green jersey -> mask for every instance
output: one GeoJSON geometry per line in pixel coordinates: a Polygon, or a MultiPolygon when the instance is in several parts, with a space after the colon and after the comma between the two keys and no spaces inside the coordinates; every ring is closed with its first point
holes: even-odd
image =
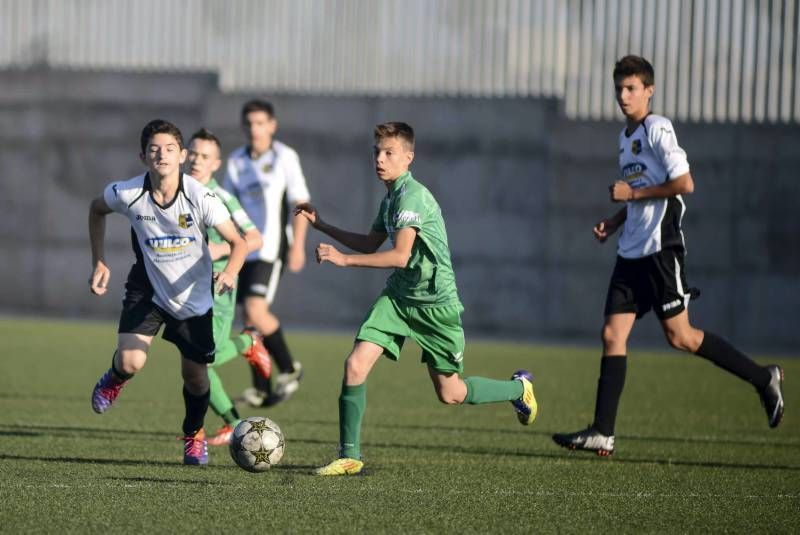
{"type": "Polygon", "coordinates": [[[394,181],[388,194],[382,201],[379,212],[372,226],[372,231],[386,233],[394,245],[397,230],[409,227],[416,228],[417,234],[407,266],[395,269],[387,281],[387,294],[400,302],[415,306],[440,306],[460,304],[450,257],[446,231],[439,205],[428,189],[414,179],[409,171],[394,181]]]}
{"type": "MultiPolygon", "coordinates": [[[[231,217],[242,234],[255,227],[254,225],[241,206],[238,199],[219,186],[215,179],[213,177],[205,186],[219,197],[229,212],[231,217]]],[[[207,236],[210,243],[225,243],[225,241],[219,233],[213,228],[207,228],[207,236]]],[[[215,273],[221,271],[226,267],[228,256],[214,260],[212,269],[215,273]]]]}

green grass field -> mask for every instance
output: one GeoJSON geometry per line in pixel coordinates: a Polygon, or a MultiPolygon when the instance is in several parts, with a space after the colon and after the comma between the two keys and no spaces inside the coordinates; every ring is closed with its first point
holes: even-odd
{"type": "MultiPolygon", "coordinates": [[[[541,416],[530,429],[519,425],[509,405],[446,407],[438,403],[414,347],[407,347],[400,362],[379,361],[368,384],[368,407],[363,435],[367,477],[321,478],[309,474],[313,468],[334,458],[338,433],[337,401],[343,360],[351,344],[350,337],[289,332],[289,344],[307,372],[297,396],[268,412],[245,409],[243,415],[266,414],[282,426],[288,446],[281,464],[265,474],[250,474],[234,466],[225,449],[212,449],[209,467],[181,466],[180,423],[183,411],[178,357],[172,346],[158,339],[145,370],[128,385],[112,410],[101,417],[92,412],[89,401],[92,385],[108,366],[115,339],[115,325],[7,319],[0,319],[2,354],[0,380],[0,532],[38,532],[324,532],[641,532],[797,532],[800,521],[800,434],[796,406],[800,359],[777,359],[786,371],[788,408],[782,427],[770,431],[754,390],[703,360],[678,354],[633,352],[617,425],[617,451],[610,460],[558,449],[550,440],[552,432],[575,430],[591,421],[599,361],[597,349],[468,342],[466,373],[504,378],[521,366],[535,373],[541,416]]],[[[244,359],[220,370],[232,394],[241,391],[249,376],[244,359]]],[[[205,427],[212,432],[220,421],[210,412],[205,427]]]]}

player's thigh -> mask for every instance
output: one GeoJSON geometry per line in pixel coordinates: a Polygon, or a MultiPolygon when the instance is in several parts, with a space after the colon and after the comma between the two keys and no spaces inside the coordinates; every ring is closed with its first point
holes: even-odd
{"type": "Polygon", "coordinates": [[[385,355],[394,360],[398,360],[406,337],[411,334],[405,309],[386,294],[382,294],[373,304],[367,313],[356,335],[356,342],[369,342],[382,348],[385,355]]]}
{"type": "Polygon", "coordinates": [[[117,346],[119,362],[126,371],[136,371],[144,365],[152,339],[159,331],[164,321],[162,310],[152,302],[152,292],[129,285],[126,290],[118,326],[118,342],[117,346]]]}
{"type": "Polygon", "coordinates": [[[449,404],[458,404],[463,402],[467,394],[467,388],[459,373],[443,373],[429,364],[428,371],[435,390],[440,401],[449,404]]]}
{"type": "Polygon", "coordinates": [[[422,361],[435,370],[443,374],[461,374],[463,370],[463,359],[465,347],[465,337],[460,315],[464,308],[459,304],[454,305],[431,307],[422,307],[414,309],[411,315],[411,336],[422,349],[422,361]]]}
{"type": "Polygon", "coordinates": [[[650,256],[651,264],[650,276],[654,295],[654,310],[659,319],[663,321],[679,315],[688,309],[689,301],[691,297],[688,289],[684,264],[684,254],[680,249],[669,248],[650,256]]]}
{"type": "Polygon", "coordinates": [[[187,359],[203,366],[214,362],[215,347],[213,331],[213,309],[209,309],[205,314],[184,319],[179,319],[171,317],[167,317],[163,338],[172,343],[178,348],[183,358],[187,359]]]}
{"type": "Polygon", "coordinates": [[[636,314],[630,312],[624,313],[611,314],[605,317],[602,333],[602,338],[606,355],[621,355],[626,354],[626,345],[636,319],[636,314]]]}
{"type": "Polygon", "coordinates": [[[611,315],[633,313],[639,318],[646,314],[652,307],[652,292],[649,285],[650,278],[646,259],[627,259],[618,256],[609,283],[604,310],[604,315],[607,317],[611,315]]]}
{"type": "Polygon", "coordinates": [[[129,373],[135,372],[141,369],[144,365],[152,342],[153,336],[131,333],[118,333],[117,338],[117,361],[122,370],[129,373]]]}
{"type": "Polygon", "coordinates": [[[384,348],[377,344],[367,341],[356,341],[352,350],[345,363],[345,379],[347,384],[351,385],[360,384],[364,382],[376,362],[384,353],[384,348]]]}
{"type": "Polygon", "coordinates": [[[666,338],[670,345],[676,349],[693,353],[698,350],[703,340],[704,334],[701,330],[695,328],[690,324],[688,310],[684,310],[678,314],[662,320],[661,321],[662,328],[666,338]]]}
{"type": "Polygon", "coordinates": [[[226,341],[230,338],[232,326],[235,316],[235,297],[230,292],[220,296],[215,296],[213,307],[213,333],[216,344],[219,345],[226,341]]]}

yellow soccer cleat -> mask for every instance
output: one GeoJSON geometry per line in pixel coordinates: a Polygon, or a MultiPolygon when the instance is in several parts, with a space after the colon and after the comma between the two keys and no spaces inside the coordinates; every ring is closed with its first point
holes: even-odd
{"type": "Polygon", "coordinates": [[[361,473],[364,463],[358,460],[350,458],[340,458],[322,467],[318,468],[315,472],[316,475],[325,476],[357,475],[361,473]]]}
{"type": "Polygon", "coordinates": [[[519,380],[523,386],[523,393],[520,399],[511,402],[517,414],[518,419],[522,425],[530,425],[535,421],[538,411],[538,405],[534,395],[533,384],[533,376],[527,370],[518,370],[511,376],[512,380],[519,380]]]}

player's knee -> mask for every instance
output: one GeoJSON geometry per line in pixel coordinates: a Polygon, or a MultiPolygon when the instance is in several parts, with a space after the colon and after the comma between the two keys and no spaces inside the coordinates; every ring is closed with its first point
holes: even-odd
{"type": "Polygon", "coordinates": [[[463,403],[463,397],[459,399],[460,397],[457,392],[453,391],[449,389],[437,389],[436,393],[438,398],[441,403],[448,405],[458,405],[463,403]]]}
{"type": "Polygon", "coordinates": [[[695,352],[697,344],[691,331],[675,331],[671,330],[664,333],[670,346],[677,350],[691,352],[695,352]]]}
{"type": "Polygon", "coordinates": [[[352,385],[361,384],[366,381],[368,372],[367,368],[356,356],[352,355],[345,360],[345,378],[346,384],[352,385]]]}
{"type": "Polygon", "coordinates": [[[609,325],[604,325],[601,332],[601,339],[605,347],[614,346],[620,345],[626,342],[625,336],[621,334],[618,330],[609,325]]]}

